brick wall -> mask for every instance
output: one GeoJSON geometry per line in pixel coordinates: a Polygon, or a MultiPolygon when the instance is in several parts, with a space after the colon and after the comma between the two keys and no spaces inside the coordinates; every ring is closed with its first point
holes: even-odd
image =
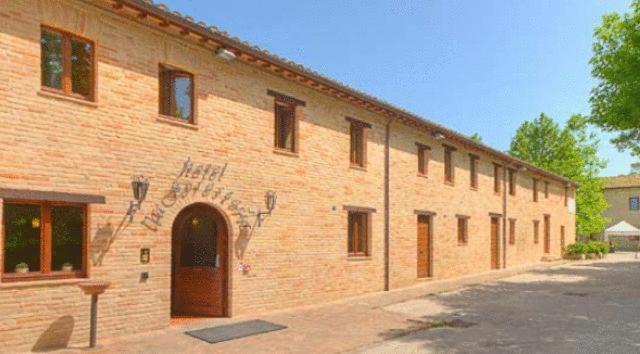
{"type": "MultiPolygon", "coordinates": [[[[112,337],[166,327],[170,317],[171,229],[173,219],[186,205],[203,201],[221,210],[230,219],[230,313],[236,315],[316,303],[379,290],[384,288],[384,174],[385,118],[303,86],[284,80],[242,62],[226,63],[213,59],[210,51],[154,29],[133,22],[80,1],[0,0],[0,117],[0,161],[0,188],[15,188],[105,195],[108,203],[90,207],[90,278],[110,280],[113,286],[100,298],[100,337],[112,337]],[[97,103],[88,104],[52,97],[40,91],[40,26],[44,24],[95,40],[97,60],[97,103]],[[278,192],[278,206],[259,228],[242,231],[222,200],[192,194],[167,207],[161,228],[152,232],[140,223],[164,197],[187,157],[198,163],[229,164],[220,185],[245,205],[261,207],[267,189],[278,192]],[[158,117],[158,63],[179,67],[196,75],[197,127],[169,124],[158,117]],[[269,88],[307,101],[301,111],[299,156],[273,153],[273,98],[265,94],[269,88]],[[371,257],[355,260],[347,257],[347,214],[344,204],[377,209],[372,215],[371,257]],[[366,171],[350,168],[347,115],[370,123],[366,171]],[[147,200],[131,224],[125,217],[130,198],[131,175],[145,174],[152,181],[147,200]],[[151,248],[151,262],[144,266],[138,261],[141,247],[151,248]],[[248,275],[238,270],[239,261],[252,265],[248,275]],[[148,282],[139,281],[143,270],[151,273],[148,282]]],[[[492,158],[480,154],[478,191],[469,190],[467,150],[461,145],[455,154],[456,185],[443,185],[442,144],[419,130],[392,123],[390,161],[391,287],[405,286],[416,282],[416,209],[434,211],[434,277],[445,278],[489,270],[489,212],[502,213],[502,196],[493,195],[492,158]],[[428,178],[416,176],[416,140],[432,147],[428,178]],[[469,245],[457,246],[455,214],[470,215],[469,245]]],[[[88,333],[89,298],[78,289],[76,280],[0,283],[0,343],[5,349],[26,350],[63,343],[85,344],[88,333]]],[[[519,240],[507,249],[507,266],[540,261],[542,241],[533,248],[530,229],[532,215],[552,214],[552,251],[559,257],[559,223],[567,224],[567,245],[574,234],[573,218],[562,205],[562,187],[554,181],[550,199],[531,203],[527,173],[519,179],[518,196],[509,198],[508,217],[518,217],[519,240]]]]}

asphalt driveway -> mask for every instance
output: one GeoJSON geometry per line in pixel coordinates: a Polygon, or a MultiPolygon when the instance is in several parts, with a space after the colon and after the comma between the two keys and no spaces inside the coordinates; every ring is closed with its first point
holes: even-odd
{"type": "Polygon", "coordinates": [[[580,263],[532,271],[500,280],[461,289],[457,291],[426,296],[383,307],[388,311],[409,316],[409,326],[388,329],[380,334],[386,341],[359,348],[358,352],[377,353],[455,352],[485,353],[640,353],[640,264],[633,253],[610,254],[605,260],[588,264],[580,263]]]}

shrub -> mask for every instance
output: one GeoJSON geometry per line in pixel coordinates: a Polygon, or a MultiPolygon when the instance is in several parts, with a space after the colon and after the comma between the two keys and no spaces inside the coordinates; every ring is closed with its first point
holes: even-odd
{"type": "Polygon", "coordinates": [[[585,251],[588,253],[600,253],[604,254],[609,253],[609,247],[605,242],[599,241],[590,241],[586,246],[587,250],[585,251]]]}
{"type": "Polygon", "coordinates": [[[580,242],[576,242],[576,243],[566,246],[565,250],[568,255],[579,255],[587,253],[587,244],[580,242]]]}

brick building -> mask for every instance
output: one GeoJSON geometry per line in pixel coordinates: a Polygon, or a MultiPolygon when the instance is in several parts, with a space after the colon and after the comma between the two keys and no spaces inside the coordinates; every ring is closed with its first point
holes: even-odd
{"type": "Polygon", "coordinates": [[[88,279],[109,281],[112,285],[100,299],[100,336],[111,337],[167,327],[173,315],[235,316],[332,300],[359,294],[407,286],[429,279],[449,278],[561,257],[561,246],[576,239],[572,182],[471,140],[462,135],[247,44],[224,33],[144,0],[0,0],[0,143],[0,245],[0,347],[18,350],[86,343],[90,302],[77,286],[88,279]]]}

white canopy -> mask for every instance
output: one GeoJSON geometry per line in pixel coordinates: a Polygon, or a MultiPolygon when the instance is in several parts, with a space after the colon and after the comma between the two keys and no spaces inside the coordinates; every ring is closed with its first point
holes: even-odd
{"type": "Polygon", "coordinates": [[[605,237],[617,235],[618,236],[640,236],[640,230],[634,226],[623,220],[616,224],[610,227],[605,230],[605,237]]]}

